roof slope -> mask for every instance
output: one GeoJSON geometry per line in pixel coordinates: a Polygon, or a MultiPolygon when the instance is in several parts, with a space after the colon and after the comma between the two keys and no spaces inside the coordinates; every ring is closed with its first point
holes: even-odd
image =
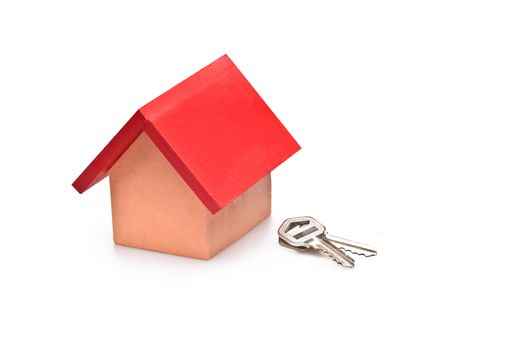
{"type": "Polygon", "coordinates": [[[230,59],[225,55],[139,109],[75,181],[72,185],[80,194],[107,176],[112,166],[141,133],[145,132],[209,210],[214,213],[220,210],[301,148],[230,59]]]}

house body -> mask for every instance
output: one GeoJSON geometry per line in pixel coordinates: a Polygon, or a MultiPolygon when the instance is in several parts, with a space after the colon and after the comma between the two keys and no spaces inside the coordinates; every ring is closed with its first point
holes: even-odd
{"type": "Polygon", "coordinates": [[[271,214],[271,171],[301,148],[234,64],[227,56],[223,56],[139,109],[77,179],[73,185],[80,194],[109,175],[110,179],[114,241],[118,244],[203,259],[209,259],[271,214]]]}

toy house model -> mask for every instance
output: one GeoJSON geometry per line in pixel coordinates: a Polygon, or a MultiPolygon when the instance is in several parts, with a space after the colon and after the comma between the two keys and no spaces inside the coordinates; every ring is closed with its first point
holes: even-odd
{"type": "Polygon", "coordinates": [[[109,175],[110,185],[114,240],[117,244],[196,258],[209,259],[250,230],[271,213],[271,171],[301,148],[226,54],[139,109],[75,181],[72,185],[80,194],[109,175]]]}

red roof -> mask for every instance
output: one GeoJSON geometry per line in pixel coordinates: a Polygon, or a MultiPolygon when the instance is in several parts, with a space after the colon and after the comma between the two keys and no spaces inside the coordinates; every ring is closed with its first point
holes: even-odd
{"type": "Polygon", "coordinates": [[[220,210],[301,148],[227,55],[226,54],[139,109],[75,181],[72,185],[80,194],[107,176],[110,169],[133,142],[144,131],[209,210],[214,213],[220,210]]]}

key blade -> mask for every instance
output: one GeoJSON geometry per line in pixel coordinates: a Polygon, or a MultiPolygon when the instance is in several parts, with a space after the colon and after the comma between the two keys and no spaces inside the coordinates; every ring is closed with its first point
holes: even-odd
{"type": "MultiPolygon", "coordinates": [[[[351,264],[347,261],[342,261],[341,259],[334,257],[336,256],[329,251],[330,250],[327,251],[323,249],[321,249],[322,252],[327,255],[333,260],[339,264],[345,267],[354,267],[354,259],[345,252],[341,253],[345,255],[350,259],[351,259],[351,264]]],[[[288,242],[281,238],[279,238],[278,241],[279,244],[284,247],[301,252],[312,251],[314,252],[317,251],[303,246],[299,247],[294,246],[287,243],[288,242]]]]}
{"type": "Polygon", "coordinates": [[[377,256],[377,250],[373,247],[366,244],[361,243],[349,240],[339,237],[331,235],[326,233],[325,235],[328,240],[340,249],[358,255],[362,255],[366,257],[377,256]]]}
{"type": "MultiPolygon", "coordinates": [[[[340,247],[339,245],[339,249],[346,252],[357,255],[361,255],[367,257],[377,256],[377,251],[364,250],[361,248],[346,246],[341,245],[340,247]]],[[[337,246],[338,246],[338,244],[334,244],[337,246]]]]}
{"type": "Polygon", "coordinates": [[[345,267],[353,268],[355,266],[355,262],[353,258],[341,250],[337,247],[331,242],[322,237],[318,238],[316,243],[318,248],[319,249],[339,264],[345,267]]]}

